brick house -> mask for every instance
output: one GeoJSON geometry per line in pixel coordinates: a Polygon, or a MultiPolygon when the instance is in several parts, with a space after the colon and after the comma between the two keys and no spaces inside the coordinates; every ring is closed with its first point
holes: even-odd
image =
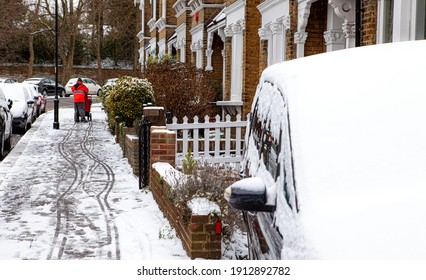
{"type": "Polygon", "coordinates": [[[262,71],[271,64],[316,54],[348,48],[376,44],[411,40],[426,39],[426,0],[135,0],[142,12],[142,29],[138,36],[141,43],[140,60],[143,66],[150,55],[162,56],[166,53],[176,55],[179,61],[188,62],[205,71],[212,71],[223,92],[223,100],[216,103],[226,113],[246,115],[250,110],[258,79],[262,71]]]}

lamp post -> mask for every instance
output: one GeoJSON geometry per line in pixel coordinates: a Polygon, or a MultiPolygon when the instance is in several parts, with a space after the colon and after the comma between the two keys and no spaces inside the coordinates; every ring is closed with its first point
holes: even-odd
{"type": "Polygon", "coordinates": [[[58,0],[55,0],[55,89],[54,110],[54,118],[53,129],[59,129],[59,109],[58,88],[58,0]]]}

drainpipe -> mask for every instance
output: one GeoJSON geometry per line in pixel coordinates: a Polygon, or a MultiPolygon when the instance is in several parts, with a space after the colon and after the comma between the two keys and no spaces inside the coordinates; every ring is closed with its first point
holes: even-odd
{"type": "Polygon", "coordinates": [[[355,6],[356,12],[356,22],[355,47],[357,47],[361,46],[361,21],[362,23],[361,16],[361,1],[363,0],[356,0],[356,8],[355,6]]]}

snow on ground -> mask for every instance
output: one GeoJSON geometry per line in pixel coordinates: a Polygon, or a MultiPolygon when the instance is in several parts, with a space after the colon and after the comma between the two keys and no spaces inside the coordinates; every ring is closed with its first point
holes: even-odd
{"type": "Polygon", "coordinates": [[[0,259],[6,260],[33,259],[108,259],[112,258],[129,259],[158,259],[181,260],[188,259],[180,241],[158,207],[149,191],[138,191],[138,178],[133,173],[119,146],[107,130],[104,112],[95,104],[92,108],[93,120],[92,134],[87,134],[89,124],[81,123],[74,126],[72,109],[60,109],[60,130],[52,130],[53,112],[48,112],[40,117],[5,160],[0,165],[0,259]],[[108,193],[103,192],[104,184],[114,180],[114,185],[108,193]],[[85,147],[93,158],[85,158],[78,150],[85,147]],[[86,132],[84,146],[79,146],[80,141],[86,132]],[[106,174],[109,167],[114,176],[106,174]],[[107,195],[105,200],[96,198],[107,195]],[[74,177],[82,182],[74,183],[74,177]],[[70,221],[64,221],[67,214],[70,221]],[[74,145],[67,145],[71,141],[74,145]]]}

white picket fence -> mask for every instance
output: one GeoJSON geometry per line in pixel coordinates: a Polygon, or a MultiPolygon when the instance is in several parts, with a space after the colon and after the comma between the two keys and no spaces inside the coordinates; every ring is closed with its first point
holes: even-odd
{"type": "Polygon", "coordinates": [[[242,128],[246,126],[247,121],[242,121],[240,115],[237,115],[235,121],[231,121],[231,116],[227,115],[225,121],[221,121],[220,116],[216,114],[215,122],[210,122],[210,116],[204,116],[204,123],[199,123],[199,118],[195,116],[192,123],[188,123],[188,117],[183,117],[183,123],[177,123],[177,117],[172,118],[172,124],[167,124],[167,129],[176,131],[177,139],[177,147],[176,164],[181,166],[183,158],[191,151],[194,160],[203,161],[210,163],[217,164],[231,165],[238,169],[242,159],[243,143],[244,137],[242,134],[242,128]],[[200,130],[202,135],[200,135],[200,130]]]}

